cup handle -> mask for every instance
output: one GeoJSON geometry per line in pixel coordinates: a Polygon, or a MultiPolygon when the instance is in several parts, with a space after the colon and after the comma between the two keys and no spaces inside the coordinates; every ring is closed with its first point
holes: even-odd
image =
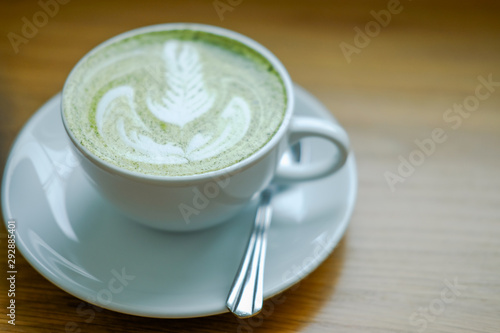
{"type": "Polygon", "coordinates": [[[289,144],[290,146],[307,137],[317,137],[325,139],[334,144],[338,150],[338,155],[336,159],[327,159],[310,163],[283,165],[285,164],[279,164],[276,171],[275,180],[278,182],[288,182],[318,179],[332,174],[341,168],[346,162],[349,152],[349,139],[347,134],[342,127],[336,124],[326,123],[322,120],[315,118],[294,116],[291,121],[289,132],[289,144]]]}

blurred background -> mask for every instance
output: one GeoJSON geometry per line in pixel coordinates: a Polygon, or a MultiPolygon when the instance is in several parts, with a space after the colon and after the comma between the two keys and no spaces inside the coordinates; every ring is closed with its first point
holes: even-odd
{"type": "MultiPolygon", "coordinates": [[[[23,332],[64,332],[67,320],[78,323],[80,332],[212,331],[217,332],[498,332],[500,325],[500,121],[500,1],[476,1],[472,2],[407,0],[359,1],[186,0],[182,1],[1,0],[0,14],[0,165],[3,170],[11,145],[21,128],[43,103],[62,89],[66,76],[79,59],[99,43],[122,32],[142,26],[170,22],[198,22],[229,28],[253,38],[271,50],[284,64],[294,81],[321,100],[349,133],[358,164],[359,186],[358,202],[348,232],[339,246],[323,265],[296,288],[285,293],[286,301],[282,304],[274,304],[272,313],[242,322],[229,315],[187,320],[160,320],[134,317],[102,310],[90,321],[76,311],[80,301],[49,283],[20,257],[18,325],[14,328],[0,317],[0,329],[23,332]],[[457,300],[442,309],[433,308],[447,282],[457,280],[466,287],[457,300]],[[428,155],[416,142],[427,142],[431,139],[436,143],[428,155]],[[441,133],[439,140],[432,136],[436,129],[441,133]],[[36,23],[35,29],[25,28],[36,23]]],[[[5,309],[7,284],[3,278],[0,287],[0,307],[5,309]]],[[[6,248],[6,233],[3,225],[0,230],[0,248],[6,248]]]]}

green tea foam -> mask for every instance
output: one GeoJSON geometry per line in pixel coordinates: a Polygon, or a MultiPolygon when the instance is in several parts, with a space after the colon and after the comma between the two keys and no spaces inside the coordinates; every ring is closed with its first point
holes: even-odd
{"type": "Polygon", "coordinates": [[[63,95],[63,110],[68,127],[78,141],[96,156],[119,167],[149,175],[178,176],[200,174],[225,168],[250,156],[264,146],[279,128],[284,118],[287,103],[283,82],[269,61],[254,50],[239,42],[228,38],[208,33],[189,30],[149,32],[126,38],[100,48],[93,52],[77,65],[67,81],[63,95]]]}

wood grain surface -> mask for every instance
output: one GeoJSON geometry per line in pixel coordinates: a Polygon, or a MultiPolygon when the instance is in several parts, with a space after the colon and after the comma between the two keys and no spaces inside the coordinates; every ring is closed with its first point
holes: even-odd
{"type": "Polygon", "coordinates": [[[46,100],[61,90],[66,76],[78,60],[95,45],[119,33],[141,26],[167,22],[201,22],[236,30],[264,44],[281,59],[295,81],[317,96],[332,112],[349,133],[358,164],[359,196],[349,229],[337,249],[316,271],[282,296],[280,302],[266,301],[266,312],[252,319],[240,320],[229,314],[194,319],[170,320],[143,318],[103,310],[84,316],[76,310],[82,301],[58,289],[39,274],[19,254],[17,259],[16,304],[16,327],[7,323],[7,238],[3,223],[0,232],[0,330],[16,332],[500,332],[500,7],[497,1],[458,2],[454,1],[324,1],[220,0],[232,8],[219,16],[211,0],[167,1],[91,1],[75,0],[59,5],[58,12],[22,43],[10,43],[9,32],[22,36],[23,17],[30,21],[42,8],[37,0],[19,1],[7,0],[0,3],[0,163],[3,169],[11,144],[23,125],[46,100]],[[376,15],[382,23],[374,24],[376,15]]]}

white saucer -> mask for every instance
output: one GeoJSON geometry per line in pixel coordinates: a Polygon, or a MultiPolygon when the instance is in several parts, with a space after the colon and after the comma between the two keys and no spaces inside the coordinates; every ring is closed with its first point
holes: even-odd
{"type": "MultiPolygon", "coordinates": [[[[88,183],[70,150],[60,115],[60,93],[46,103],[26,124],[15,141],[6,166],[2,186],[2,207],[5,221],[16,219],[17,248],[36,270],[54,284],[76,297],[105,308],[134,315],[168,318],[199,317],[227,312],[225,301],[245,248],[257,205],[253,201],[245,211],[232,221],[208,230],[190,233],[170,233],[156,231],[124,219],[115,213],[88,183]],[[129,276],[118,278],[123,273],[129,276]]],[[[302,183],[283,192],[273,198],[274,213],[269,236],[265,270],[264,293],[267,298],[289,288],[315,269],[331,252],[344,234],[354,207],[357,183],[354,157],[352,153],[347,163],[337,174],[322,180],[302,183]]],[[[302,88],[296,86],[296,110],[298,114],[313,115],[329,121],[335,121],[326,109],[302,88]]],[[[310,159],[320,158],[331,149],[327,143],[312,139],[301,144],[310,159]]]]}

